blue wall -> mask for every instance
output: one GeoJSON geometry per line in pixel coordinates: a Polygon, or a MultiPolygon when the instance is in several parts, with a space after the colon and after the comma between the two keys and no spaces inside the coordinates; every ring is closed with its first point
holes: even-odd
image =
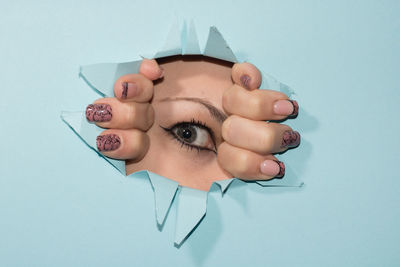
{"type": "Polygon", "coordinates": [[[243,266],[395,266],[400,264],[399,232],[400,218],[400,175],[395,172],[400,158],[399,120],[400,86],[400,5],[398,1],[251,1],[159,1],[67,1],[57,3],[53,1],[1,3],[0,12],[0,66],[1,96],[0,100],[2,152],[0,158],[0,266],[166,266],[243,266]],[[158,231],[155,219],[153,193],[148,180],[122,178],[117,171],[85,146],[59,118],[61,110],[82,110],[97,97],[78,76],[79,66],[93,63],[128,61],[140,54],[158,48],[175,16],[195,20],[201,43],[206,40],[209,25],[216,25],[235,52],[293,88],[301,106],[299,118],[288,123],[302,133],[302,146],[281,156],[287,163],[289,175],[304,181],[303,188],[270,188],[236,181],[222,199],[218,192],[211,193],[208,202],[207,216],[179,250],[173,246],[175,205],[171,210],[163,230],[158,231]]]}

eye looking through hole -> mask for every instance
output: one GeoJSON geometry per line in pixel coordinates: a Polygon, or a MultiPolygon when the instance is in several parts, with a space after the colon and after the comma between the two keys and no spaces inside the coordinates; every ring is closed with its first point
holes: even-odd
{"type": "Polygon", "coordinates": [[[211,151],[217,154],[216,150],[217,150],[213,131],[209,128],[208,128],[206,124],[199,121],[196,122],[193,118],[191,122],[181,122],[171,127],[167,128],[160,126],[163,129],[183,145],[191,149],[196,149],[200,152],[202,150],[206,150],[211,151]]]}

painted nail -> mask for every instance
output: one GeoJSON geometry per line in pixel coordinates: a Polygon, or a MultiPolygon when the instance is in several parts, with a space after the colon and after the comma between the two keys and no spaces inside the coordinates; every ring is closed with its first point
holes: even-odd
{"type": "Polygon", "coordinates": [[[290,113],[290,116],[297,116],[298,114],[299,106],[297,102],[298,101],[292,100],[288,100],[292,103],[293,107],[293,111],[291,115],[290,113]]]}
{"type": "Polygon", "coordinates": [[[97,136],[96,141],[97,149],[102,152],[103,151],[111,151],[115,150],[119,148],[121,143],[119,136],[115,134],[107,134],[105,135],[101,135],[97,136]]]}
{"type": "Polygon", "coordinates": [[[285,172],[285,166],[283,162],[276,160],[275,161],[279,166],[279,173],[275,176],[278,178],[282,178],[284,176],[285,172]]]}
{"type": "Polygon", "coordinates": [[[286,100],[279,100],[275,102],[273,106],[273,110],[276,115],[288,116],[292,114],[294,110],[294,106],[293,105],[290,101],[286,100]]]}
{"type": "Polygon", "coordinates": [[[86,117],[88,121],[93,122],[106,122],[111,120],[112,118],[112,109],[110,105],[106,104],[91,104],[87,106],[86,111],[86,117]]]}
{"type": "Polygon", "coordinates": [[[289,148],[298,146],[300,143],[300,138],[301,140],[300,134],[296,131],[295,131],[288,130],[283,133],[283,135],[281,147],[284,148],[289,147],[289,148]]]}
{"type": "Polygon", "coordinates": [[[285,173],[285,167],[284,163],[276,160],[265,160],[265,161],[261,163],[260,168],[261,173],[262,173],[269,176],[276,177],[282,177],[285,173]]]}
{"type": "Polygon", "coordinates": [[[138,87],[136,83],[134,83],[122,82],[122,88],[121,99],[125,99],[135,97],[138,93],[138,87]]]}
{"type": "Polygon", "coordinates": [[[240,81],[243,87],[247,88],[245,89],[250,89],[250,84],[251,80],[250,76],[249,76],[246,74],[245,74],[240,77],[240,81]]]}

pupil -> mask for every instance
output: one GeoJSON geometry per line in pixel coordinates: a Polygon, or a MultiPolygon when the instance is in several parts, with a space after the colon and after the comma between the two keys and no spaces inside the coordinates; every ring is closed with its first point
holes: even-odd
{"type": "Polygon", "coordinates": [[[183,132],[183,138],[188,139],[192,136],[192,134],[190,130],[188,129],[184,129],[183,132]]]}
{"type": "Polygon", "coordinates": [[[185,142],[190,143],[194,142],[195,141],[197,137],[196,130],[193,126],[189,125],[184,125],[180,127],[179,127],[177,131],[177,135],[185,141],[185,142]]]}

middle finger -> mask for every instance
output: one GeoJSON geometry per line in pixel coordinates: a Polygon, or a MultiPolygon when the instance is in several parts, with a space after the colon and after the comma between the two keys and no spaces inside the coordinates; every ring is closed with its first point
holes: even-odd
{"type": "Polygon", "coordinates": [[[240,117],[241,116],[232,115],[225,120],[222,126],[222,138],[228,143],[234,146],[253,151],[259,154],[264,155],[275,153],[282,152],[290,148],[298,146],[300,143],[300,135],[297,131],[293,131],[289,126],[277,123],[267,123],[263,121],[255,121],[240,117]]]}

